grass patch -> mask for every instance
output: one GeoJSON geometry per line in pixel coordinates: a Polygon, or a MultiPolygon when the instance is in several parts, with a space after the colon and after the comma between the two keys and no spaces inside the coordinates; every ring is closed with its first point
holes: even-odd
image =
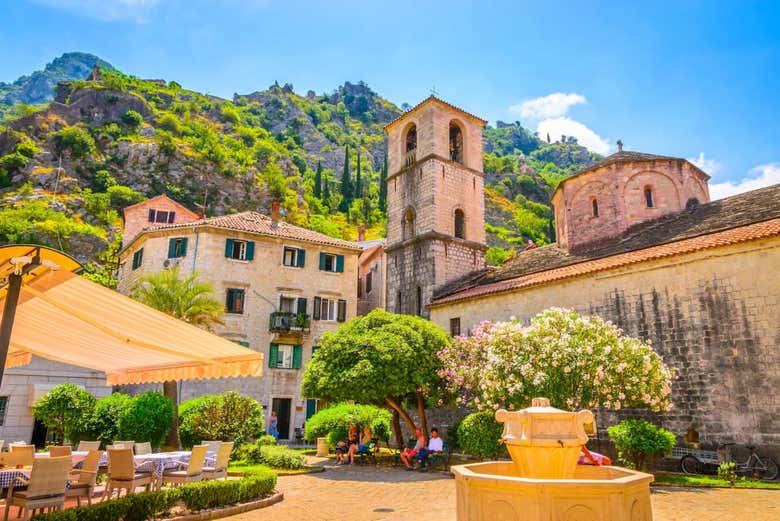
{"type": "Polygon", "coordinates": [[[249,464],[239,461],[234,464],[229,465],[228,472],[233,473],[253,473],[253,472],[269,470],[282,475],[287,475],[304,474],[314,472],[319,472],[320,467],[305,467],[301,469],[293,469],[295,470],[270,467],[264,464],[249,464]]]}
{"type": "MultiPolygon", "coordinates": [[[[654,474],[655,478],[654,485],[665,485],[695,487],[722,487],[731,488],[727,481],[720,479],[715,476],[697,475],[691,475],[676,473],[659,472],[654,474]]],[[[775,489],[780,490],[780,482],[771,482],[752,480],[742,478],[737,481],[733,488],[768,489],[775,489]]]]}

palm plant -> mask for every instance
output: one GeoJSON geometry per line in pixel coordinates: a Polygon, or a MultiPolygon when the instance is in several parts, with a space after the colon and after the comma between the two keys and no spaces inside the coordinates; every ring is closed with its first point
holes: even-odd
{"type": "MultiPolygon", "coordinates": [[[[131,290],[131,297],[138,301],[167,314],[199,327],[210,330],[217,324],[222,324],[223,304],[215,298],[213,288],[210,283],[198,280],[197,272],[180,279],[178,265],[176,267],[159,272],[145,275],[138,279],[131,290]]],[[[179,447],[180,443],[178,428],[178,381],[165,381],[163,385],[163,394],[172,401],[174,408],[173,422],[166,439],[166,445],[179,447]]]]}

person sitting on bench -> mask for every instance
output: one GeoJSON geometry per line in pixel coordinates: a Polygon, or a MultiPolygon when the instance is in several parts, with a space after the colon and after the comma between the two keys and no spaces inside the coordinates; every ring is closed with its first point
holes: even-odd
{"type": "Polygon", "coordinates": [[[420,464],[420,471],[426,471],[428,458],[432,455],[439,454],[443,451],[443,441],[439,436],[438,428],[432,428],[427,448],[424,448],[419,451],[417,455],[417,459],[420,464]]]}
{"type": "Polygon", "coordinates": [[[420,450],[424,450],[426,445],[426,440],[420,429],[415,429],[416,445],[411,449],[407,448],[401,453],[400,458],[401,460],[409,471],[414,470],[412,463],[414,458],[419,452],[420,450]]]}

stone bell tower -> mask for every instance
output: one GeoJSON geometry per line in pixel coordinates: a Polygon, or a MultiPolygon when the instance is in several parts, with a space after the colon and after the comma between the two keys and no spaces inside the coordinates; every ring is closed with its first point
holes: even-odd
{"type": "Polygon", "coordinates": [[[429,317],[428,305],[435,289],[485,265],[484,181],[482,151],[482,131],[485,121],[435,97],[431,96],[384,127],[388,136],[387,219],[387,309],[392,312],[411,314],[429,317]]]}

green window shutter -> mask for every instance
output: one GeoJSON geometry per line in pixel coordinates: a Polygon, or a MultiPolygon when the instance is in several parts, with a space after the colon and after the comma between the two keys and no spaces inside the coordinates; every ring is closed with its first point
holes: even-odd
{"type": "Polygon", "coordinates": [[[170,238],[169,241],[168,258],[174,258],[176,253],[176,238],[170,238]]]}
{"type": "Polygon", "coordinates": [[[308,399],[306,403],[306,418],[307,420],[316,413],[317,405],[317,401],[314,399],[308,399]]]}
{"type": "Polygon", "coordinates": [[[319,269],[321,270],[325,270],[325,263],[326,255],[324,252],[320,252],[319,257],[319,269]]]}
{"type": "Polygon", "coordinates": [[[244,347],[249,347],[249,342],[245,341],[235,340],[232,341],[244,347]]]}
{"type": "Polygon", "coordinates": [[[227,238],[226,241],[225,253],[225,257],[230,258],[232,258],[233,244],[234,246],[234,241],[235,240],[227,238]]]}
{"type": "Polygon", "coordinates": [[[298,249],[296,262],[296,266],[299,267],[304,267],[305,263],[305,256],[306,250],[304,249],[298,249]]]}
{"type": "Polygon", "coordinates": [[[338,300],[337,319],[338,322],[344,322],[346,319],[346,300],[338,300]]]}
{"type": "Polygon", "coordinates": [[[187,251],[188,239],[189,238],[185,237],[180,240],[182,240],[181,257],[187,256],[186,255],[187,251]]]}
{"type": "Polygon", "coordinates": [[[302,365],[302,345],[293,345],[293,350],[292,369],[301,369],[302,365]]]}
{"type": "Polygon", "coordinates": [[[297,301],[297,313],[307,314],[307,299],[302,297],[299,297],[297,301]]]}
{"type": "Polygon", "coordinates": [[[254,241],[247,241],[246,246],[245,260],[250,261],[252,261],[254,256],[254,248],[255,244],[254,241]]]}
{"type": "Polygon", "coordinates": [[[233,308],[233,304],[234,296],[233,290],[229,288],[226,293],[226,311],[231,312],[233,308]]]}
{"type": "Polygon", "coordinates": [[[344,256],[342,255],[337,255],[336,258],[336,272],[340,273],[344,272],[344,256]]]}
{"type": "Polygon", "coordinates": [[[321,297],[315,296],[313,300],[313,309],[312,318],[315,320],[320,320],[321,304],[321,297]]]}
{"type": "Polygon", "coordinates": [[[278,344],[273,343],[270,344],[269,357],[269,368],[276,368],[278,363],[278,344]]]}

